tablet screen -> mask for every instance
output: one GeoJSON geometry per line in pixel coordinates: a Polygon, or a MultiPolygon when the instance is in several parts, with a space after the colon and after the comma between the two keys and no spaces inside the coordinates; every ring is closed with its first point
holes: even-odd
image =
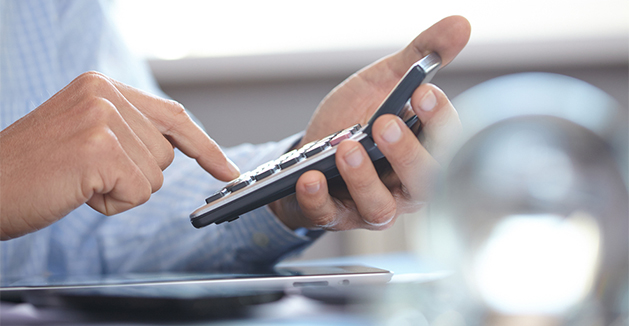
{"type": "Polygon", "coordinates": [[[157,289],[177,288],[176,293],[182,293],[184,288],[188,287],[196,292],[203,288],[212,289],[242,287],[252,288],[261,287],[277,287],[315,285],[345,285],[358,283],[387,282],[392,276],[391,272],[385,270],[369,267],[356,265],[354,266],[317,266],[281,267],[270,271],[253,273],[183,273],[185,272],[112,274],[106,275],[68,275],[64,276],[48,275],[33,277],[1,276],[1,290],[72,289],[84,288],[88,289],[103,288],[139,287],[157,289]]]}

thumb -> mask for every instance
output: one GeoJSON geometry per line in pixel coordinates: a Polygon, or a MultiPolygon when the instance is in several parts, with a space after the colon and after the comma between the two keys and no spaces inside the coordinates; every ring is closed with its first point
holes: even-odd
{"type": "Polygon", "coordinates": [[[397,75],[403,75],[409,68],[413,64],[423,57],[432,52],[438,53],[442,60],[442,66],[446,65],[453,60],[456,56],[466,45],[470,37],[471,31],[471,27],[467,19],[461,16],[450,16],[436,23],[421,33],[408,45],[404,49],[385,59],[389,68],[397,75]]]}

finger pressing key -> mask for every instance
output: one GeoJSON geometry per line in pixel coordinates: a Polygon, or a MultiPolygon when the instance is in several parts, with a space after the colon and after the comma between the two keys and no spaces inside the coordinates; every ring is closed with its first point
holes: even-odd
{"type": "Polygon", "coordinates": [[[233,162],[228,159],[214,140],[209,137],[189,116],[182,105],[174,101],[162,99],[112,80],[112,82],[125,97],[152,122],[159,131],[175,146],[188,156],[197,160],[200,166],[217,178],[224,181],[229,181],[239,176],[240,172],[233,162]]]}

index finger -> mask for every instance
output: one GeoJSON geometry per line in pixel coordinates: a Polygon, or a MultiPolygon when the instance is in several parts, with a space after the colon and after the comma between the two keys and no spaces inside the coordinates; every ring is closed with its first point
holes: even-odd
{"type": "Polygon", "coordinates": [[[218,179],[228,181],[238,177],[240,173],[234,163],[229,160],[214,140],[209,137],[190,117],[183,106],[177,102],[157,97],[119,82],[111,80],[115,86],[137,109],[141,111],[170,142],[188,156],[196,160],[201,167],[218,179]]]}

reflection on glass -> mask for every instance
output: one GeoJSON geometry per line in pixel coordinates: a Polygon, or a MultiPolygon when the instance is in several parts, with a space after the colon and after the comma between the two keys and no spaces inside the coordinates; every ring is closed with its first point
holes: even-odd
{"type": "MultiPolygon", "coordinates": [[[[620,107],[610,96],[586,83],[569,77],[545,73],[528,73],[500,77],[472,88],[453,100],[465,129],[448,166],[438,198],[430,207],[429,232],[424,232],[422,254],[429,254],[457,272],[449,281],[436,284],[430,300],[441,303],[438,310],[421,302],[422,311],[444,314],[454,311],[464,318],[466,325],[627,325],[629,311],[629,196],[627,192],[629,145],[627,109],[620,107]]],[[[438,319],[427,317],[432,324],[438,319]]]]}
{"type": "Polygon", "coordinates": [[[577,212],[566,218],[558,215],[542,214],[505,216],[493,229],[491,233],[476,255],[472,272],[481,297],[492,308],[502,313],[511,314],[538,314],[561,315],[569,308],[585,298],[592,286],[599,252],[599,232],[597,223],[588,213],[577,212]]]}
{"type": "Polygon", "coordinates": [[[564,119],[538,115],[506,119],[496,123],[475,135],[462,147],[449,166],[441,208],[435,211],[435,218],[448,227],[453,245],[448,253],[452,264],[462,275],[462,283],[469,291],[467,304],[490,325],[510,325],[524,322],[528,325],[588,325],[595,321],[605,324],[626,317],[627,311],[621,300],[627,294],[628,228],[627,190],[609,145],[593,132],[564,119]]]}

